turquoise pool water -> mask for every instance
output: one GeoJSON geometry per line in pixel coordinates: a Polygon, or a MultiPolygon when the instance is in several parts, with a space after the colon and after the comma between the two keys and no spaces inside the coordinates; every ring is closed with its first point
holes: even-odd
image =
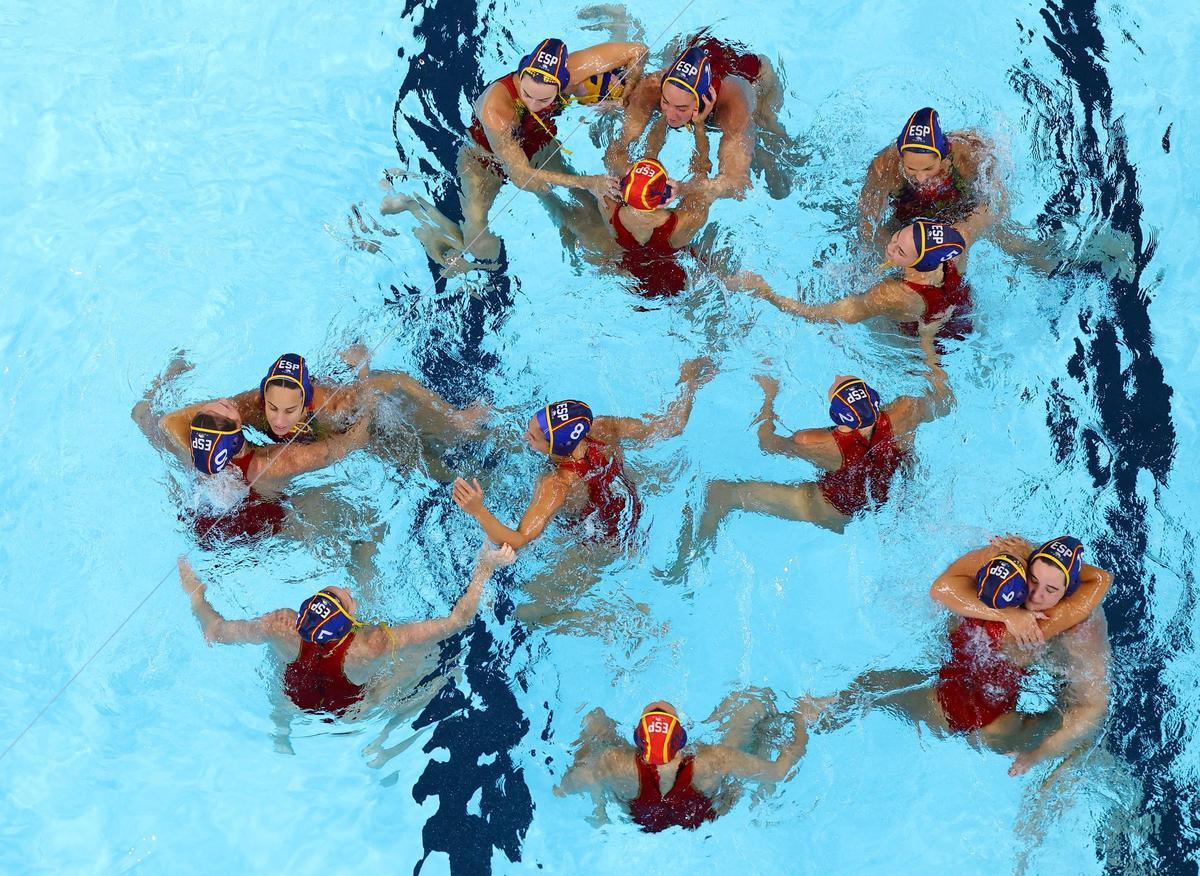
{"type": "MultiPolygon", "coordinates": [[[[566,7],[364,4],[351,13],[311,3],[277,13],[230,4],[11,5],[0,14],[4,190],[0,193],[0,392],[8,413],[0,427],[0,566],[10,625],[2,657],[3,755],[3,872],[342,872],[351,868],[450,872],[636,872],[653,860],[690,872],[1196,872],[1195,522],[1197,318],[1187,296],[1196,268],[1195,11],[1135,5],[986,7],[925,3],[921,17],[848,2],[797,12],[781,4],[736,14],[704,0],[682,7],[634,9],[653,48],[707,23],[777,60],[789,90],[782,117],[814,150],[791,199],[723,201],[711,213],[717,241],[787,291],[798,277],[832,298],[868,280],[854,264],[853,203],[865,164],[913,107],[933,103],[951,128],[980,127],[1000,143],[1015,219],[1067,235],[1112,224],[1144,236],[1142,271],[1070,270],[1046,279],[981,242],[970,260],[980,330],[946,358],[959,406],[919,432],[917,472],[880,514],[855,522],[843,536],[763,517],[734,516],[683,586],[661,583],[689,507],[712,477],[803,480],[809,465],[761,456],[750,423],[760,404],[752,376],[765,368],[782,379],[778,410],[787,428],[820,425],[830,376],[854,370],[891,395],[921,389],[912,356],[862,329],[803,325],[701,278],[691,299],[644,309],[613,276],[571,263],[537,200],[505,188],[492,219],[509,257],[502,278],[457,278],[437,288],[407,220],[377,218],[382,169],[400,165],[419,175],[404,184],[444,197],[447,162],[469,102],[464,69],[437,61],[446,46],[477,54],[485,82],[550,30],[574,47],[599,39],[566,7]],[[348,582],[348,537],[272,542],[213,555],[197,551],[176,515],[194,493],[194,478],[149,448],[127,414],[177,348],[196,366],[167,396],[180,404],[250,387],[277,353],[298,349],[329,370],[339,349],[356,340],[380,345],[375,365],[417,372],[459,403],[482,397],[499,407],[497,442],[518,438],[531,405],[560,395],[587,399],[598,413],[641,414],[671,399],[680,361],[712,349],[720,367],[682,437],[628,457],[646,499],[644,549],[608,568],[588,600],[614,620],[591,635],[550,635],[517,627],[507,610],[521,584],[554,554],[549,541],[498,582],[495,606],[447,658],[448,687],[416,718],[383,709],[352,725],[295,719],[285,735],[272,711],[278,669],[260,648],[206,648],[173,575],[176,555],[189,552],[219,609],[240,617],[299,602],[319,583],[348,582]],[[927,585],[946,562],[997,530],[1077,533],[1119,577],[1107,601],[1115,651],[1113,712],[1098,752],[1048,798],[1035,794],[1041,774],[1010,780],[1005,757],[925,735],[881,712],[814,740],[792,779],[700,831],[644,836],[622,820],[594,829],[590,800],[552,796],[585,712],[598,704],[628,726],[644,702],[666,696],[698,723],[732,687],[768,686],[784,697],[837,690],[865,668],[936,666],[944,633],[927,585]]],[[[405,621],[447,611],[463,581],[478,535],[438,482],[365,453],[300,482],[332,493],[383,532],[369,615],[405,621]]],[[[482,445],[451,456],[456,471],[490,477],[489,503],[516,517],[538,461],[482,445]]],[[[559,123],[577,168],[599,167],[578,110],[559,123]]],[[[685,144],[674,139],[663,160],[680,166],[685,144]]]]}

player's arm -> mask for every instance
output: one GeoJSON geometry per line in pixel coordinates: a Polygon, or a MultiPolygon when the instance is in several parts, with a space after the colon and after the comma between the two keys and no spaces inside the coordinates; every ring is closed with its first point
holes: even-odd
{"type": "Polygon", "coordinates": [[[284,638],[294,629],[296,613],[289,609],[280,609],[256,618],[244,620],[230,620],[223,617],[209,602],[206,595],[206,585],[198,579],[186,558],[181,556],[178,561],[178,566],[182,588],[190,600],[192,610],[198,621],[207,642],[225,644],[253,644],[279,641],[284,638]]]}
{"type": "Polygon", "coordinates": [[[812,429],[796,431],[789,436],[779,435],[774,428],[777,418],[774,408],[774,401],[778,392],[778,380],[764,375],[759,375],[755,378],[764,392],[764,401],[756,420],[758,424],[757,434],[760,448],[764,453],[785,455],[804,459],[827,470],[835,470],[840,467],[842,461],[840,451],[829,429],[812,429]]]}
{"type": "Polygon", "coordinates": [[[649,50],[643,42],[606,42],[568,54],[568,65],[573,83],[590,77],[622,68],[626,71],[625,81],[635,81],[640,77],[642,66],[649,50]]]}
{"type": "MultiPolygon", "coordinates": [[[[774,759],[757,756],[732,747],[723,745],[705,746],[704,752],[709,755],[705,770],[718,775],[762,782],[775,782],[784,780],[806,751],[808,735],[805,723],[799,712],[793,712],[793,738],[782,747],[774,759]]],[[[698,755],[697,762],[702,761],[698,755]]]]}
{"type": "Polygon", "coordinates": [[[353,452],[365,446],[369,437],[369,430],[373,412],[368,410],[345,432],[308,444],[295,442],[271,447],[261,448],[257,451],[266,460],[265,464],[252,470],[252,480],[256,482],[260,478],[275,480],[286,480],[299,475],[326,467],[340,461],[353,452]]]}
{"type": "Polygon", "coordinates": [[[740,197],[750,188],[750,167],[754,146],[754,133],[751,115],[752,101],[754,97],[752,88],[739,82],[735,82],[740,100],[730,100],[728,96],[722,105],[720,120],[722,135],[718,150],[718,172],[713,181],[719,192],[719,196],[740,197]]]}
{"type": "Polygon", "coordinates": [[[554,791],[557,796],[586,792],[598,788],[602,789],[614,778],[624,775],[632,778],[634,769],[631,749],[608,748],[599,755],[582,762],[577,759],[568,769],[554,791]]]}
{"type": "Polygon", "coordinates": [[[515,561],[515,551],[508,545],[498,548],[486,542],[479,553],[476,565],[466,589],[446,616],[418,622],[373,627],[366,634],[364,656],[370,660],[393,651],[443,640],[465,629],[477,612],[482,589],[498,567],[509,565],[515,561]]]}
{"type": "Polygon", "coordinates": [[[539,479],[532,498],[518,526],[514,529],[501,522],[483,503],[483,491],[477,479],[469,482],[462,478],[456,478],[452,488],[452,495],[456,504],[475,519],[491,543],[508,545],[519,550],[540,536],[550,521],[561,507],[566,498],[571,484],[569,474],[555,471],[539,479]]]}
{"type": "Polygon", "coordinates": [[[515,185],[523,190],[539,193],[554,185],[586,189],[590,191],[605,191],[609,186],[608,178],[604,175],[585,176],[547,170],[533,165],[511,132],[516,122],[515,108],[509,102],[494,98],[490,94],[484,99],[479,118],[493,153],[502,163],[508,176],[515,185]]]}
{"type": "Polygon", "coordinates": [[[824,304],[809,304],[797,298],[788,297],[775,293],[760,275],[750,272],[740,272],[726,280],[726,285],[733,291],[746,291],[770,303],[782,311],[815,322],[859,323],[871,318],[885,316],[901,321],[916,319],[921,315],[913,311],[913,305],[901,284],[891,280],[883,280],[862,293],[850,295],[824,304]]]}
{"type": "Polygon", "coordinates": [[[975,582],[976,573],[985,564],[990,562],[1000,551],[994,546],[989,545],[972,551],[954,561],[934,580],[929,593],[931,598],[956,615],[986,621],[996,621],[1004,624],[1008,632],[1020,646],[1036,645],[1044,641],[1044,633],[1039,624],[1039,619],[1046,616],[1039,612],[1032,612],[1020,606],[1001,609],[989,607],[978,598],[975,582]]]}
{"type": "Polygon", "coordinates": [[[1110,696],[1110,687],[1107,674],[1110,652],[1106,621],[1100,610],[1090,620],[1064,636],[1068,657],[1067,667],[1068,689],[1062,694],[1067,702],[1060,727],[1048,736],[1033,750],[1018,754],[1009,770],[1009,776],[1021,775],[1037,764],[1067,754],[1097,733],[1107,714],[1110,696]]]}
{"type": "Polygon", "coordinates": [[[936,344],[936,334],[945,321],[946,315],[930,324],[921,324],[919,328],[920,345],[924,358],[929,389],[924,395],[916,397],[904,396],[897,399],[885,408],[897,435],[913,431],[921,423],[930,421],[947,413],[954,406],[955,398],[946,373],[940,362],[940,356],[936,344]]]}
{"type": "Polygon", "coordinates": [[[405,372],[372,372],[361,383],[361,389],[389,395],[399,395],[414,405],[417,410],[417,420],[433,430],[453,437],[478,436],[482,421],[487,417],[487,409],[479,405],[473,405],[464,409],[457,408],[438,393],[415,378],[405,372]]]}
{"type": "Polygon", "coordinates": [[[651,114],[659,99],[660,80],[656,74],[644,78],[639,82],[625,108],[621,130],[609,145],[605,153],[604,163],[609,172],[616,176],[623,175],[631,161],[630,154],[630,146],[640,138],[649,122],[651,114]]]}
{"type": "Polygon", "coordinates": [[[192,405],[160,417],[153,413],[152,406],[164,385],[194,367],[181,355],[177,355],[162,373],[153,380],[144,395],[132,408],[131,417],[154,448],[171,452],[183,461],[190,461],[189,439],[191,418],[202,405],[192,405]]]}
{"type": "Polygon", "coordinates": [[[1080,571],[1080,583],[1075,592],[1063,599],[1045,613],[1047,617],[1039,623],[1043,637],[1047,639],[1064,632],[1087,620],[1100,605],[1113,580],[1112,574],[1106,570],[1084,564],[1080,571]]]}
{"type": "Polygon", "coordinates": [[[686,361],[681,365],[679,378],[680,392],[661,414],[645,414],[642,418],[605,416],[596,418],[593,428],[598,434],[615,441],[626,441],[648,444],[676,437],[682,433],[690,417],[696,392],[716,374],[711,358],[703,356],[686,361]]]}

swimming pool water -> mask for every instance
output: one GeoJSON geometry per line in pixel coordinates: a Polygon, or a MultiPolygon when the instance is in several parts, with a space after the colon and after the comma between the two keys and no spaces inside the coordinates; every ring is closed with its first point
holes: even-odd
{"type": "MultiPolygon", "coordinates": [[[[917,470],[885,509],[837,535],[769,518],[734,514],[683,585],[663,584],[684,519],[710,478],[810,479],[809,465],[760,455],[751,425],[761,400],[751,376],[766,369],[783,382],[777,408],[787,429],[819,424],[831,375],[855,370],[889,396],[922,389],[913,356],[860,328],[803,325],[699,277],[693,298],[644,308],[612,275],[572,263],[539,203],[506,187],[492,217],[509,259],[504,275],[437,284],[405,219],[377,217],[382,169],[399,165],[418,175],[397,186],[449,198],[456,137],[477,89],[547,31],[576,46],[600,39],[568,7],[438,1],[425,4],[299,5],[282,12],[230,4],[9,5],[0,15],[4,189],[0,190],[0,392],[9,414],[0,423],[0,566],[10,625],[0,658],[6,746],[125,620],[129,620],[3,759],[0,871],[18,873],[419,870],[423,872],[635,872],[653,860],[700,872],[1196,872],[1195,522],[1197,318],[1187,295],[1196,272],[1194,93],[1197,16],[1188,6],[1022,3],[970,9],[938,1],[904,14],[857,2],[731,11],[712,1],[633,10],[652,46],[708,23],[777,60],[789,90],[782,121],[814,151],[791,199],[722,201],[712,210],[715,240],[787,292],[798,277],[831,298],[869,282],[854,258],[853,205],[865,164],[915,105],[934,104],[950,128],[979,127],[1001,144],[1014,219],[1044,227],[1134,229],[1149,255],[1139,277],[1088,269],[1041,277],[982,242],[970,254],[980,331],[946,357],[958,407],[919,432],[917,470]],[[482,397],[499,408],[497,443],[453,452],[454,470],[486,477],[491,507],[517,516],[538,461],[496,449],[518,439],[533,399],[583,397],[600,413],[642,414],[673,398],[679,362],[711,349],[721,372],[701,393],[684,436],[627,456],[646,500],[644,549],[608,568],[588,601],[613,621],[587,636],[524,631],[510,617],[521,583],[554,555],[548,542],[494,584],[495,606],[447,656],[449,683],[428,705],[398,703],[354,724],[295,718],[285,735],[272,711],[277,669],[261,648],[206,648],[174,577],[174,557],[189,551],[218,608],[239,617],[298,603],[320,583],[349,582],[347,536],[198,553],[176,518],[194,482],[146,445],[127,413],[177,348],[196,366],[166,398],[179,404],[247,388],[281,350],[305,351],[326,372],[346,344],[382,343],[374,365],[411,370],[460,403],[482,397]],[[621,820],[594,829],[589,799],[553,797],[584,713],[597,704],[626,724],[646,701],[666,696],[699,723],[733,686],[770,686],[784,698],[837,690],[865,668],[936,665],[944,633],[927,585],[946,562],[996,530],[1076,532],[1118,577],[1107,603],[1114,648],[1112,715],[1097,753],[1044,799],[1035,793],[1040,776],[1007,778],[1008,758],[928,736],[881,712],[813,740],[792,778],[700,831],[644,836],[621,820]],[[352,207],[391,232],[357,229],[352,207]]],[[[404,621],[447,611],[467,575],[478,535],[438,482],[386,458],[359,454],[301,482],[359,510],[348,538],[383,531],[369,615],[404,621]]],[[[559,124],[578,169],[599,165],[577,110],[559,124]]],[[[673,138],[663,161],[682,167],[686,144],[673,138]]]]}

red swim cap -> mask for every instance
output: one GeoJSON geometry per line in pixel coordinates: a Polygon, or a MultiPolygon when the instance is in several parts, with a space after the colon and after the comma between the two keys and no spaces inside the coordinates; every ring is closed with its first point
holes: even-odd
{"type": "Polygon", "coordinates": [[[672,188],[669,184],[667,172],[661,163],[654,159],[644,158],[634,163],[622,180],[622,197],[625,203],[639,211],[653,211],[669,201],[672,196],[672,188]]]}
{"type": "Polygon", "coordinates": [[[687,736],[676,716],[653,708],[642,715],[634,733],[634,741],[643,760],[652,765],[661,765],[670,761],[687,742],[687,736]]]}

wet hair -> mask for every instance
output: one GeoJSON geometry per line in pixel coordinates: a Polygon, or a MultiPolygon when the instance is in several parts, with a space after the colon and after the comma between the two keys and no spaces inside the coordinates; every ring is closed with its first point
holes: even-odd
{"type": "Polygon", "coordinates": [[[269,379],[265,382],[264,389],[273,387],[296,390],[300,391],[303,399],[304,393],[302,386],[298,385],[295,380],[283,377],[277,377],[269,379]]]}
{"type": "Polygon", "coordinates": [[[201,412],[194,414],[190,425],[194,428],[211,429],[221,431],[228,431],[237,428],[237,422],[227,417],[209,412],[201,412]]]}

